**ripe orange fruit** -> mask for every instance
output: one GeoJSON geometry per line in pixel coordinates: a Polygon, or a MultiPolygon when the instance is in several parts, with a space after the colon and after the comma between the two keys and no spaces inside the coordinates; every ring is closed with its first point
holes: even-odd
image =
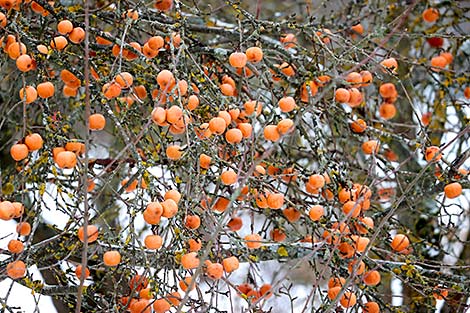
{"type": "Polygon", "coordinates": [[[168,218],[174,217],[177,213],[178,211],[178,207],[176,202],[172,199],[165,199],[161,204],[163,211],[162,216],[168,218]]]}
{"type": "Polygon", "coordinates": [[[19,95],[21,100],[25,100],[26,104],[28,104],[34,102],[37,98],[38,95],[36,90],[37,89],[32,86],[26,86],[25,88],[21,88],[19,92],[19,95]]]}
{"type": "MultiPolygon", "coordinates": [[[[91,243],[97,240],[99,234],[98,227],[94,225],[88,225],[87,228],[88,243],[91,243]]],[[[82,225],[78,230],[77,235],[80,241],[83,242],[85,241],[84,234],[84,228],[82,225]]]]}
{"type": "Polygon", "coordinates": [[[407,249],[410,244],[410,242],[407,236],[403,234],[396,234],[391,243],[391,248],[397,252],[400,252],[406,249],[407,249]]]}
{"type": "Polygon", "coordinates": [[[34,64],[33,60],[29,55],[25,54],[21,55],[16,59],[16,65],[19,70],[23,72],[27,72],[31,70],[35,67],[34,64]]]}
{"type": "Polygon", "coordinates": [[[364,142],[362,145],[362,150],[364,153],[365,154],[373,154],[378,152],[379,148],[379,142],[376,140],[371,140],[364,142]]]}
{"type": "Polygon", "coordinates": [[[228,170],[221,173],[220,178],[223,184],[226,185],[232,185],[236,183],[238,179],[238,175],[232,170],[228,170]]]}
{"type": "Polygon", "coordinates": [[[238,231],[242,228],[243,224],[243,222],[241,218],[239,217],[234,217],[227,223],[227,227],[232,231],[238,231]]]}
{"type": "Polygon", "coordinates": [[[103,254],[103,261],[106,266],[111,266],[109,267],[117,266],[121,261],[121,256],[119,252],[117,251],[108,251],[103,254]]]}
{"type": "MultiPolygon", "coordinates": [[[[31,232],[31,225],[27,222],[21,222],[17,224],[16,230],[20,236],[28,236],[31,232]]],[[[5,214],[3,213],[2,212],[2,206],[0,203],[0,218],[3,219],[2,216],[5,214]]]]}
{"type": "Polygon", "coordinates": [[[327,294],[328,298],[331,300],[335,299],[339,294],[341,291],[342,287],[338,286],[334,286],[334,287],[329,288],[327,294]]]}
{"type": "Polygon", "coordinates": [[[14,280],[17,279],[22,278],[25,276],[26,272],[26,266],[24,262],[20,260],[19,260],[8,263],[6,268],[6,272],[9,277],[14,280]]]}
{"type": "Polygon", "coordinates": [[[129,88],[132,86],[133,82],[133,77],[130,73],[126,72],[122,72],[118,74],[117,74],[114,80],[123,88],[129,88]]]}
{"type": "Polygon", "coordinates": [[[211,263],[207,265],[205,272],[208,277],[214,280],[218,280],[218,279],[222,278],[223,274],[223,266],[219,263],[211,263]]]}
{"type": "Polygon", "coordinates": [[[394,104],[385,102],[381,104],[379,108],[379,113],[382,118],[386,120],[388,120],[394,118],[396,114],[397,110],[394,104]]]}
{"type": "Polygon", "coordinates": [[[72,43],[79,44],[85,39],[85,31],[80,27],[75,27],[69,34],[69,39],[72,43]]]}
{"type": "MultiPolygon", "coordinates": [[[[364,262],[362,260],[357,267],[355,273],[355,275],[362,275],[364,272],[366,267],[364,262]]],[[[357,262],[357,260],[353,260],[349,262],[348,267],[348,271],[351,275],[352,274],[355,266],[356,266],[357,262]]]]}
{"type": "Polygon", "coordinates": [[[290,112],[295,109],[296,105],[294,98],[290,97],[284,97],[279,100],[278,105],[280,108],[282,112],[286,113],[290,112]]]}
{"type": "Polygon", "coordinates": [[[57,25],[57,29],[60,34],[65,35],[69,34],[73,29],[73,23],[68,20],[61,20],[57,25]]]}
{"type": "Polygon", "coordinates": [[[375,286],[379,284],[381,280],[381,276],[379,272],[375,270],[370,270],[372,271],[369,271],[364,274],[363,279],[364,283],[368,286],[375,286]]]}
{"type": "Polygon", "coordinates": [[[213,117],[209,122],[209,128],[211,132],[219,135],[223,133],[225,130],[227,126],[227,124],[225,120],[221,117],[213,117]]]}
{"type": "Polygon", "coordinates": [[[55,89],[54,85],[50,82],[45,82],[38,84],[36,88],[38,93],[39,97],[44,98],[44,99],[52,97],[54,95],[55,89]]]}
{"type": "Polygon", "coordinates": [[[288,134],[294,130],[294,121],[290,119],[283,119],[278,123],[276,127],[279,134],[282,135],[288,134]]]}
{"type": "Polygon", "coordinates": [[[173,4],[173,0],[155,0],[154,5],[155,8],[161,11],[168,11],[172,8],[173,4]]]}
{"type": "Polygon", "coordinates": [[[261,247],[262,245],[262,237],[258,234],[249,234],[244,237],[244,239],[248,248],[251,249],[257,249],[261,247]]]}
{"type": "Polygon", "coordinates": [[[103,84],[102,91],[104,95],[108,100],[119,96],[121,92],[121,87],[118,83],[114,82],[103,84]]]}
{"type": "Polygon", "coordinates": [[[362,84],[362,78],[361,74],[360,74],[356,72],[351,72],[345,77],[346,81],[350,83],[352,86],[357,87],[361,86],[362,84]]]}
{"type": "Polygon", "coordinates": [[[41,149],[43,145],[43,141],[42,137],[38,134],[36,132],[25,137],[25,143],[30,151],[33,151],[41,149]]]}
{"type": "Polygon", "coordinates": [[[181,258],[181,263],[184,269],[194,269],[198,267],[200,263],[200,261],[198,257],[196,252],[189,252],[191,253],[184,254],[181,258]]]}
{"type": "Polygon", "coordinates": [[[346,279],[342,277],[331,277],[328,282],[328,288],[331,289],[335,287],[341,287],[345,285],[346,281],[346,279]]]}
{"type": "Polygon", "coordinates": [[[398,64],[395,58],[387,58],[389,59],[385,59],[380,63],[383,67],[388,69],[392,71],[392,72],[396,72],[396,71],[398,68],[398,64]]]}
{"type": "Polygon", "coordinates": [[[15,161],[20,161],[24,159],[28,156],[28,152],[29,152],[27,145],[23,144],[15,144],[11,147],[10,152],[10,154],[15,161]]]}
{"type": "Polygon", "coordinates": [[[373,79],[372,74],[368,71],[361,71],[360,74],[362,78],[362,82],[361,86],[367,86],[371,84],[373,79]]]}
{"type": "MultiPolygon", "coordinates": [[[[162,299],[157,299],[153,302],[152,306],[155,312],[156,313],[164,313],[168,312],[171,308],[171,306],[169,302],[164,298],[160,298],[162,299]]],[[[162,0],[156,0],[159,1],[164,1],[162,0]]]]}
{"type": "Polygon", "coordinates": [[[311,207],[309,212],[309,216],[312,221],[319,221],[324,214],[324,210],[323,206],[319,205],[315,205],[311,207]]]}
{"type": "Polygon", "coordinates": [[[201,168],[205,169],[209,169],[212,158],[209,156],[203,153],[199,156],[199,164],[201,168]]]}
{"type": "Polygon", "coordinates": [[[433,291],[433,297],[437,300],[442,300],[448,297],[448,290],[439,286],[436,286],[433,291]]]}
{"type": "Polygon", "coordinates": [[[257,47],[251,47],[247,49],[245,53],[248,61],[254,63],[260,62],[263,58],[263,52],[261,48],[257,47]]]}
{"type": "Polygon", "coordinates": [[[231,66],[237,68],[244,68],[247,62],[247,57],[245,53],[241,52],[233,52],[229,57],[229,62],[231,66]]]}
{"type": "Polygon", "coordinates": [[[288,221],[292,223],[297,221],[299,220],[301,216],[301,212],[296,209],[292,207],[290,207],[283,210],[283,214],[288,221]]]}
{"type": "Polygon", "coordinates": [[[457,197],[461,195],[462,193],[462,187],[460,183],[456,182],[448,184],[444,187],[444,192],[446,197],[452,199],[457,197]]]}
{"type": "Polygon", "coordinates": [[[379,91],[380,95],[384,98],[391,98],[396,97],[397,93],[395,85],[392,83],[384,83],[379,87],[379,91]]]}
{"type": "Polygon", "coordinates": [[[442,158],[442,155],[440,151],[439,147],[435,146],[430,146],[426,149],[425,154],[425,158],[427,162],[436,162],[442,158]]]}
{"type": "Polygon", "coordinates": [[[228,257],[222,260],[222,264],[225,271],[225,272],[230,273],[238,269],[239,267],[239,261],[237,257],[233,256],[229,257],[228,257]]]}
{"type": "Polygon", "coordinates": [[[464,94],[465,98],[470,99],[470,86],[467,86],[464,90],[464,94]]]}
{"type": "Polygon", "coordinates": [[[363,313],[380,313],[380,308],[378,304],[375,302],[371,301],[366,303],[365,303],[362,309],[363,311],[363,313]]]}
{"type": "Polygon", "coordinates": [[[353,120],[350,124],[350,127],[353,132],[358,133],[362,133],[367,129],[367,125],[365,121],[363,119],[359,119],[354,121],[353,120]]]}
{"type": "Polygon", "coordinates": [[[265,139],[268,140],[275,142],[279,140],[280,138],[280,134],[278,130],[276,125],[266,125],[264,128],[263,132],[264,136],[265,139]]]}
{"type": "Polygon", "coordinates": [[[195,230],[195,229],[199,228],[199,227],[201,223],[200,217],[196,215],[188,215],[185,220],[185,226],[189,229],[195,230]]]}
{"type": "MultiPolygon", "coordinates": [[[[77,278],[80,279],[82,274],[82,265],[80,264],[76,267],[75,271],[74,271],[77,278]]],[[[86,266],[85,269],[85,279],[89,277],[90,276],[90,272],[88,268],[86,266]]]]}
{"type": "Polygon", "coordinates": [[[50,47],[53,49],[59,50],[60,51],[64,49],[67,45],[68,43],[67,39],[63,36],[55,36],[50,42],[50,47]]]}
{"type": "Polygon", "coordinates": [[[283,43],[283,44],[286,49],[295,47],[297,42],[297,39],[295,35],[291,33],[288,33],[280,38],[280,42],[283,43]]]}
{"type": "Polygon", "coordinates": [[[144,220],[148,223],[152,225],[157,225],[160,221],[161,216],[163,212],[163,209],[162,205],[158,202],[150,202],[147,206],[143,213],[144,220]]]}
{"type": "Polygon", "coordinates": [[[74,168],[77,162],[77,159],[76,154],[70,151],[62,151],[57,154],[55,161],[59,168],[65,168],[69,169],[74,168]]]}
{"type": "Polygon", "coordinates": [[[106,121],[105,117],[101,114],[100,113],[96,113],[89,116],[89,128],[92,130],[100,130],[104,129],[105,125],[106,125],[106,121]]]}
{"type": "Polygon", "coordinates": [[[21,253],[24,249],[24,245],[21,241],[14,239],[13,239],[9,241],[8,245],[8,249],[11,253],[16,254],[21,253]]]}
{"type": "Polygon", "coordinates": [[[8,47],[8,51],[7,51],[10,58],[16,60],[19,56],[27,53],[27,49],[25,45],[23,43],[17,42],[12,42],[8,47]]]}
{"type": "Polygon", "coordinates": [[[275,210],[279,209],[283,206],[284,202],[284,195],[280,193],[269,193],[266,198],[268,207],[271,209],[275,210]]]}
{"type": "MultiPolygon", "coordinates": [[[[178,282],[179,286],[182,290],[182,291],[186,292],[190,285],[191,285],[193,278],[192,276],[186,276],[186,277],[178,282]]],[[[195,284],[194,283],[191,289],[192,291],[195,287],[195,284]]]]}
{"type": "Polygon", "coordinates": [[[147,249],[154,250],[161,248],[163,241],[162,237],[158,235],[152,234],[151,235],[147,235],[144,239],[144,244],[147,249]]]}
{"type": "Polygon", "coordinates": [[[340,304],[345,308],[348,308],[353,306],[356,304],[357,300],[356,295],[352,292],[348,291],[344,293],[340,300],[340,304]]]}
{"type": "Polygon", "coordinates": [[[240,143],[243,138],[243,134],[241,130],[237,128],[231,128],[233,129],[229,129],[225,134],[225,138],[228,143],[233,144],[240,143]]]}
{"type": "Polygon", "coordinates": [[[440,55],[432,58],[431,57],[430,65],[431,63],[431,68],[433,71],[438,72],[440,71],[447,66],[448,63],[446,58],[440,55]]]}
{"type": "Polygon", "coordinates": [[[180,159],[183,153],[180,146],[178,145],[171,145],[166,148],[166,153],[167,157],[171,160],[176,160],[180,159]]]}
{"type": "Polygon", "coordinates": [[[163,70],[159,72],[157,76],[157,82],[162,90],[170,91],[172,87],[173,87],[175,83],[175,79],[173,74],[168,70],[163,70]]]}
{"type": "Polygon", "coordinates": [[[343,88],[338,88],[335,92],[335,101],[342,103],[348,103],[350,100],[350,93],[347,89],[343,88]]]}
{"type": "Polygon", "coordinates": [[[4,13],[0,12],[0,27],[4,28],[5,27],[6,27],[8,21],[6,15],[4,13]]]}
{"type": "Polygon", "coordinates": [[[422,17],[425,22],[432,23],[436,21],[439,17],[439,12],[437,9],[433,8],[428,8],[422,12],[422,17]]]}
{"type": "Polygon", "coordinates": [[[359,216],[361,212],[361,205],[355,201],[348,201],[343,204],[342,210],[345,215],[350,217],[355,218],[359,216]]]}

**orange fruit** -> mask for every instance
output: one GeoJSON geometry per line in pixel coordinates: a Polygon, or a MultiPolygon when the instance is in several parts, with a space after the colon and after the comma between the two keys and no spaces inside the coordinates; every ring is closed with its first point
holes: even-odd
{"type": "Polygon", "coordinates": [[[381,280],[381,276],[379,272],[375,270],[373,270],[366,272],[363,276],[363,282],[368,286],[375,286],[379,284],[381,280]]]}
{"type": "Polygon", "coordinates": [[[41,149],[43,145],[43,141],[42,137],[38,134],[36,132],[25,137],[25,143],[30,151],[33,151],[41,149]]]}
{"type": "Polygon", "coordinates": [[[75,167],[77,160],[76,154],[70,151],[62,151],[57,154],[55,161],[59,168],[66,168],[70,169],[75,167]]]}
{"type": "Polygon", "coordinates": [[[95,131],[104,129],[105,125],[106,125],[106,121],[105,117],[101,114],[100,113],[96,113],[89,116],[89,127],[91,130],[95,130],[95,131]]]}
{"type": "Polygon", "coordinates": [[[208,277],[214,280],[218,280],[218,279],[222,278],[224,269],[223,270],[223,266],[219,263],[211,263],[207,265],[205,272],[208,277]]]}
{"type": "MultiPolygon", "coordinates": [[[[27,222],[21,222],[17,224],[16,230],[20,236],[28,236],[31,232],[31,225],[27,222]]],[[[3,216],[2,209],[1,210],[2,206],[0,203],[0,218],[3,219],[2,216],[3,216]]]]}
{"type": "Polygon", "coordinates": [[[425,158],[427,162],[436,162],[442,158],[442,154],[440,151],[439,147],[435,146],[428,146],[430,147],[426,148],[425,154],[425,158]]]}
{"type": "Polygon", "coordinates": [[[7,264],[6,268],[6,272],[9,277],[14,280],[17,279],[22,278],[25,276],[26,272],[26,266],[24,262],[20,260],[16,261],[14,261],[7,264]]]}
{"type": "Polygon", "coordinates": [[[54,95],[55,89],[54,85],[50,82],[45,82],[38,84],[36,88],[38,93],[39,97],[44,98],[44,99],[52,97],[54,95]]]}
{"type": "Polygon", "coordinates": [[[350,100],[350,93],[347,89],[343,88],[338,88],[335,92],[335,101],[342,103],[348,103],[350,100]]]}
{"type": "Polygon", "coordinates": [[[396,114],[397,110],[394,104],[385,102],[381,104],[379,108],[379,112],[380,116],[386,120],[388,120],[394,118],[396,114]]]}
{"type": "Polygon", "coordinates": [[[19,92],[19,95],[21,100],[25,100],[26,104],[28,104],[34,102],[37,98],[38,95],[36,90],[37,89],[32,86],[26,86],[25,88],[21,88],[19,92]]]}
{"type": "Polygon", "coordinates": [[[177,213],[178,211],[178,207],[176,202],[172,199],[165,199],[161,204],[163,211],[162,216],[168,218],[174,217],[177,213]]]}
{"type": "Polygon", "coordinates": [[[233,67],[238,68],[244,68],[247,62],[247,57],[245,53],[241,52],[233,52],[229,57],[229,64],[233,67]]]}
{"type": "Polygon", "coordinates": [[[225,272],[230,273],[238,269],[239,267],[239,261],[237,257],[233,256],[225,258],[222,260],[222,264],[225,272]]]}
{"type": "Polygon", "coordinates": [[[69,39],[72,43],[79,44],[85,39],[85,31],[80,27],[75,27],[69,34],[69,39]]]}
{"type": "MultiPolygon", "coordinates": [[[[82,265],[80,264],[76,267],[75,271],[74,271],[77,278],[80,279],[82,274],[82,265]]],[[[85,267],[85,274],[84,278],[86,279],[86,278],[90,277],[90,273],[89,269],[85,267]]]]}
{"type": "Polygon", "coordinates": [[[108,251],[103,254],[103,263],[107,266],[114,267],[112,266],[117,266],[121,261],[121,254],[117,251],[108,251]]]}
{"type": "Polygon", "coordinates": [[[452,199],[457,197],[461,195],[462,193],[462,187],[460,183],[456,182],[448,184],[444,187],[444,192],[446,197],[452,199]]]}
{"type": "Polygon", "coordinates": [[[249,234],[244,237],[244,239],[248,248],[251,249],[257,249],[261,247],[262,245],[262,239],[260,235],[258,234],[249,234]]]}
{"type": "Polygon", "coordinates": [[[363,119],[359,119],[354,121],[353,120],[350,124],[350,127],[353,132],[358,133],[362,133],[367,129],[367,125],[365,121],[363,119]]]}
{"type": "Polygon", "coordinates": [[[406,249],[407,249],[410,244],[410,242],[407,236],[402,234],[396,234],[391,243],[391,248],[397,252],[401,252],[406,249]]]}
{"type": "Polygon", "coordinates": [[[221,173],[220,178],[223,184],[226,185],[232,185],[236,183],[238,179],[238,175],[232,170],[228,170],[221,173]]]}
{"type": "Polygon", "coordinates": [[[380,308],[378,304],[375,302],[371,301],[366,303],[365,303],[362,309],[363,311],[363,313],[380,313],[380,308]]]}
{"type": "Polygon", "coordinates": [[[73,23],[68,20],[61,20],[57,25],[57,29],[60,34],[65,35],[69,34],[73,29],[73,23]]]}
{"type": "Polygon", "coordinates": [[[277,128],[277,125],[269,125],[265,126],[263,131],[264,137],[267,141],[268,140],[275,142],[279,140],[280,138],[280,134],[277,128]]]}
{"type": "Polygon", "coordinates": [[[178,145],[171,145],[166,148],[166,153],[167,157],[171,160],[176,160],[180,159],[183,153],[180,146],[178,145]]]}
{"type": "Polygon", "coordinates": [[[432,23],[436,21],[439,17],[439,12],[437,9],[433,8],[428,8],[422,12],[422,17],[425,22],[432,23]]]}
{"type": "Polygon", "coordinates": [[[9,251],[14,254],[16,254],[21,253],[24,249],[24,245],[21,241],[14,239],[13,239],[9,241],[8,246],[7,246],[9,251]]]}
{"type": "Polygon", "coordinates": [[[228,143],[233,144],[240,143],[243,138],[243,134],[241,130],[237,128],[231,128],[233,129],[229,129],[225,134],[225,138],[228,143]]]}
{"type": "MultiPolygon", "coordinates": [[[[87,235],[88,243],[91,243],[97,240],[99,234],[98,227],[94,225],[88,225],[87,228],[87,235]]],[[[82,225],[78,230],[77,235],[80,241],[83,242],[85,241],[84,234],[84,228],[82,225]]]]}
{"type": "Polygon", "coordinates": [[[195,229],[199,228],[199,227],[201,223],[200,217],[196,215],[188,215],[185,220],[185,226],[189,229],[195,230],[195,229]]]}
{"type": "Polygon", "coordinates": [[[251,47],[247,49],[245,53],[248,61],[254,63],[260,62],[263,58],[263,52],[261,48],[257,47],[251,47]]]}
{"type": "Polygon", "coordinates": [[[59,51],[64,49],[67,45],[68,43],[67,39],[63,36],[55,36],[50,42],[50,47],[53,49],[59,50],[59,51]]]}
{"type": "Polygon", "coordinates": [[[279,100],[278,105],[282,112],[286,113],[290,112],[295,109],[296,105],[295,99],[289,96],[290,97],[284,97],[279,100]]]}
{"type": "Polygon", "coordinates": [[[348,308],[353,306],[356,304],[357,300],[356,295],[352,292],[348,291],[344,293],[340,299],[340,303],[344,308],[348,308]]]}
{"type": "Polygon", "coordinates": [[[28,156],[29,149],[28,149],[27,145],[23,144],[15,144],[11,147],[10,152],[10,154],[15,161],[20,161],[24,159],[28,156]]]}
{"type": "MultiPolygon", "coordinates": [[[[171,306],[170,304],[166,299],[162,298],[161,299],[157,299],[153,302],[152,306],[155,312],[156,313],[164,313],[168,312],[171,308],[171,306]]],[[[159,1],[164,1],[162,0],[156,0],[159,1]]]]}
{"type": "Polygon", "coordinates": [[[181,263],[184,269],[194,269],[198,267],[200,263],[199,259],[196,252],[189,252],[191,253],[184,254],[181,258],[181,263]]]}
{"type": "Polygon", "coordinates": [[[27,72],[31,70],[35,67],[34,64],[33,60],[29,55],[25,54],[21,55],[16,59],[16,65],[19,70],[23,72],[27,72]]]}
{"type": "Polygon", "coordinates": [[[153,234],[149,235],[147,235],[144,239],[144,244],[147,249],[154,250],[161,248],[163,240],[161,236],[153,234]]]}
{"type": "Polygon", "coordinates": [[[319,221],[324,214],[324,210],[323,206],[319,205],[315,205],[311,207],[309,211],[309,216],[312,221],[319,221]]]}
{"type": "Polygon", "coordinates": [[[364,142],[362,145],[362,150],[364,153],[365,154],[374,154],[378,152],[379,148],[379,142],[376,140],[371,140],[364,142]]]}

